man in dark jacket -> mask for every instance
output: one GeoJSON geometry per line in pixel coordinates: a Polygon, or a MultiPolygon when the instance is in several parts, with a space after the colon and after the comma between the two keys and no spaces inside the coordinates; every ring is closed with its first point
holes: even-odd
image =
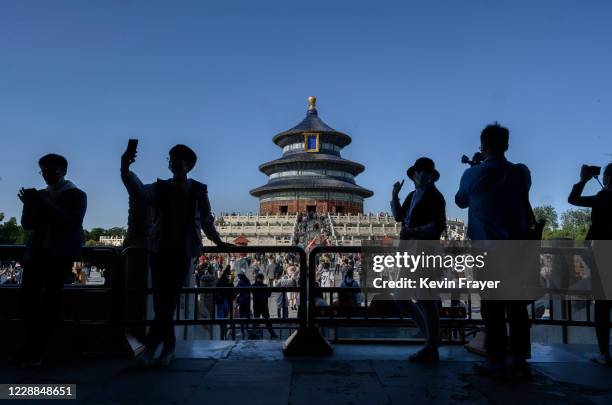
{"type": "MultiPolygon", "coordinates": [[[[236,293],[236,302],[238,306],[239,314],[239,318],[250,319],[251,317],[251,293],[248,291],[244,292],[240,292],[236,293]]],[[[250,287],[251,283],[244,271],[245,270],[240,270],[238,274],[238,279],[236,287],[250,287]]],[[[244,340],[248,335],[248,338],[254,338],[254,335],[248,324],[241,324],[241,334],[244,340]]]]}
{"type": "MultiPolygon", "coordinates": [[[[574,185],[568,199],[569,203],[576,206],[591,208],[591,226],[588,231],[586,236],[586,240],[612,240],[612,164],[608,164],[605,169],[603,175],[603,189],[593,196],[581,196],[587,182],[593,178],[593,174],[587,167],[583,166],[580,173],[580,181],[574,185]]],[[[611,365],[612,361],[609,350],[610,330],[610,311],[612,307],[612,301],[606,300],[596,300],[594,312],[595,328],[600,355],[594,356],[591,360],[602,365],[611,365]]]]}
{"type": "Polygon", "coordinates": [[[265,274],[267,279],[271,284],[275,280],[277,271],[278,271],[279,265],[276,263],[274,255],[270,254],[268,257],[267,262],[265,268],[265,274]]]}
{"type": "MultiPolygon", "coordinates": [[[[216,319],[224,319],[228,318],[230,312],[229,312],[232,307],[234,296],[231,291],[217,292],[215,296],[216,312],[216,319]]],[[[231,273],[229,266],[226,266],[216,284],[216,287],[234,287],[234,286],[230,279],[231,273]]],[[[220,333],[221,339],[225,339],[226,335],[227,325],[222,323],[220,325],[220,333]]]]}
{"type": "Polygon", "coordinates": [[[25,255],[26,261],[22,282],[24,317],[26,324],[26,337],[23,348],[18,358],[22,362],[34,365],[40,365],[45,349],[45,343],[49,341],[55,326],[61,318],[61,293],[65,280],[70,276],[74,259],[80,256],[83,243],[83,231],[82,224],[87,204],[86,194],[65,178],[68,164],[64,157],[54,154],[49,154],[42,157],[39,161],[41,173],[48,186],[43,190],[21,189],[18,195],[24,205],[21,220],[22,226],[31,233],[27,242],[25,255]]]}
{"type": "Polygon", "coordinates": [[[136,156],[127,151],[123,154],[121,162],[121,177],[130,195],[136,196],[154,210],[153,224],[148,237],[148,246],[150,255],[151,283],[154,290],[153,296],[155,319],[145,339],[146,347],[141,359],[145,365],[153,365],[155,361],[154,356],[158,345],[163,342],[163,349],[157,361],[162,365],[167,365],[174,359],[176,342],[173,323],[174,313],[180,297],[180,289],[184,285],[193,263],[193,258],[199,256],[202,248],[201,231],[218,246],[230,245],[222,241],[215,227],[206,185],[186,177],[195,165],[198,156],[191,149],[184,145],[176,145],[169,152],[169,168],[173,174],[173,178],[166,180],[158,180],[154,183],[145,186],[129,168],[136,156]]]}
{"type": "MultiPolygon", "coordinates": [[[[435,167],[433,160],[423,157],[416,160],[415,164],[407,170],[407,175],[414,182],[415,190],[408,195],[400,207],[398,195],[404,181],[395,183],[392,192],[391,210],[395,220],[402,223],[400,239],[405,240],[413,239],[428,240],[439,240],[446,227],[445,200],[434,184],[441,177],[435,167]]],[[[438,347],[440,342],[439,333],[439,300],[419,300],[415,306],[410,302],[406,302],[408,308],[422,333],[426,336],[427,342],[423,349],[410,356],[410,361],[423,362],[435,362],[439,360],[438,347]]]]}
{"type": "MultiPolygon", "coordinates": [[[[270,339],[276,339],[277,335],[272,328],[270,320],[269,308],[268,301],[271,295],[271,291],[254,291],[252,295],[253,295],[253,310],[254,318],[264,318],[266,323],[267,328],[270,334],[270,339]]],[[[256,275],[255,280],[254,287],[258,287],[265,288],[269,286],[264,283],[264,275],[260,273],[256,275]]]]}

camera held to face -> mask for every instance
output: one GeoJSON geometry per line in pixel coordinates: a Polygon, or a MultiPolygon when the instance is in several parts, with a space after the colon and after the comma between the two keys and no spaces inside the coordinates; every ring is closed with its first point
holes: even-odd
{"type": "Polygon", "coordinates": [[[588,165],[583,165],[582,168],[583,172],[590,177],[596,177],[600,175],[601,173],[601,168],[600,166],[588,165]]]}
{"type": "Polygon", "coordinates": [[[471,166],[474,166],[481,163],[484,159],[483,154],[480,152],[476,152],[471,159],[466,155],[462,155],[461,159],[461,163],[463,164],[467,164],[471,166]]]}

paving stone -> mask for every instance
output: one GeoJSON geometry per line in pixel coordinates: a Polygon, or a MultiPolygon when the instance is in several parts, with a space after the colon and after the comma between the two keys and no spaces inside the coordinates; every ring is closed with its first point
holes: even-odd
{"type": "Polygon", "coordinates": [[[600,388],[606,390],[612,391],[612,368],[599,366],[593,363],[537,363],[534,368],[551,379],[564,383],[581,385],[587,387],[600,388]]]}
{"type": "Polygon", "coordinates": [[[425,402],[430,403],[464,403],[467,399],[471,403],[486,403],[486,399],[480,395],[475,395],[466,390],[468,384],[461,379],[461,374],[472,370],[472,364],[465,362],[442,362],[435,364],[419,364],[407,362],[391,361],[374,361],[373,366],[385,390],[394,403],[420,404],[425,402]]]}
{"type": "Polygon", "coordinates": [[[340,362],[320,362],[321,368],[312,367],[313,363],[306,367],[301,364],[294,372],[289,403],[294,404],[312,404],[313,402],[329,404],[390,404],[391,401],[384,389],[377,375],[369,362],[340,362]]]}
{"type": "Polygon", "coordinates": [[[294,373],[322,373],[348,376],[361,373],[370,373],[374,372],[372,365],[370,360],[354,361],[347,361],[333,360],[328,358],[320,359],[301,359],[297,360],[293,359],[288,360],[292,363],[294,373]]]}
{"type": "Polygon", "coordinates": [[[141,370],[122,373],[110,382],[101,385],[98,390],[91,391],[85,395],[79,395],[79,402],[85,404],[106,404],[110,403],[129,404],[179,404],[186,403],[201,386],[207,372],[186,372],[141,370]]]}
{"type": "Polygon", "coordinates": [[[269,404],[287,404],[292,383],[292,365],[289,361],[228,360],[219,360],[210,370],[199,388],[190,398],[190,403],[233,404],[246,403],[250,405],[269,404]]]}

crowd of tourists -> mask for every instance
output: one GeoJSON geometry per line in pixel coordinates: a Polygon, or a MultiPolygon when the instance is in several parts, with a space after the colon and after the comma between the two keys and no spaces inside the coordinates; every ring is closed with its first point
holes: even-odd
{"type": "MultiPolygon", "coordinates": [[[[300,287],[300,268],[299,259],[294,253],[250,253],[248,254],[216,254],[200,255],[194,269],[195,285],[200,288],[215,287],[300,287]]],[[[204,292],[198,295],[202,310],[203,317],[212,317],[213,312],[216,319],[226,319],[230,317],[230,310],[234,318],[264,318],[271,339],[276,338],[277,334],[271,326],[270,318],[289,318],[290,311],[297,312],[299,294],[295,291],[276,291],[274,292],[232,292],[211,294],[204,292]]],[[[241,338],[255,338],[259,336],[254,329],[243,325],[240,329],[241,338]]],[[[221,336],[225,337],[229,332],[226,325],[221,326],[221,336]]]]}
{"type": "Polygon", "coordinates": [[[9,261],[0,261],[0,285],[6,284],[7,285],[15,285],[20,284],[23,268],[18,261],[11,260],[9,261]]]}

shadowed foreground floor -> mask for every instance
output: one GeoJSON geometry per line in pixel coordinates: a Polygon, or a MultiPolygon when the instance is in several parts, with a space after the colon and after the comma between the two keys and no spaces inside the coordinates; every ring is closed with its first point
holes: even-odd
{"type": "MultiPolygon", "coordinates": [[[[167,369],[142,370],[131,359],[81,359],[39,370],[25,370],[0,362],[0,383],[77,383],[77,401],[52,401],[56,403],[195,404],[396,404],[446,404],[491,403],[521,405],[529,403],[593,403],[612,404],[612,368],[604,368],[588,363],[587,356],[596,348],[586,345],[534,345],[532,364],[535,373],[533,381],[528,383],[513,383],[478,377],[473,372],[473,363],[481,359],[456,346],[441,348],[441,363],[434,365],[418,365],[406,362],[408,355],[417,350],[417,346],[335,345],[333,358],[283,358],[279,342],[252,341],[230,342],[188,341],[179,343],[177,360],[167,369]]],[[[23,401],[19,403],[42,403],[42,401],[23,401]]]]}

